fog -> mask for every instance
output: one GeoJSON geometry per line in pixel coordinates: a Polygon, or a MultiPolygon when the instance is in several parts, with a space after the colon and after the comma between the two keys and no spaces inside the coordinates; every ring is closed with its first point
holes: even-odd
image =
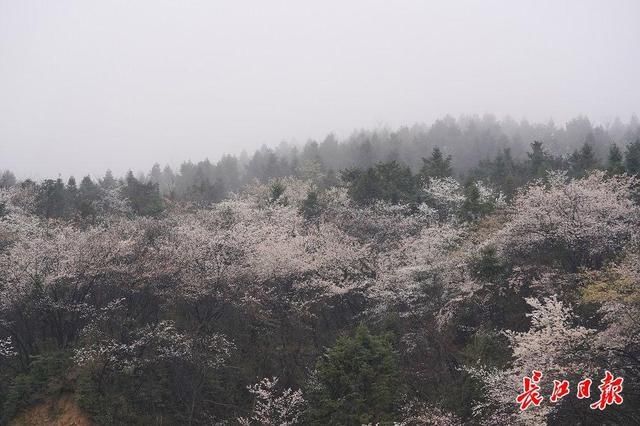
{"type": "Polygon", "coordinates": [[[128,169],[148,170],[154,162],[175,166],[184,160],[218,159],[224,153],[236,154],[285,140],[303,143],[310,138],[321,140],[331,132],[344,139],[355,130],[429,123],[445,115],[484,114],[562,123],[580,114],[605,125],[620,116],[625,121],[640,108],[640,57],[638,53],[640,1],[458,1],[454,2],[390,1],[228,1],[15,1],[1,0],[0,5],[0,169],[11,169],[19,176],[100,175],[108,168],[121,175],[128,169]]]}

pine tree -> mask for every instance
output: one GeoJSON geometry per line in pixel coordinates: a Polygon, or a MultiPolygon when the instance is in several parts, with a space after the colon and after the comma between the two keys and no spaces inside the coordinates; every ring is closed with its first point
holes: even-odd
{"type": "Polygon", "coordinates": [[[92,217],[96,215],[96,209],[95,205],[100,197],[100,188],[91,180],[90,176],[85,176],[82,180],[78,192],[78,209],[82,218],[92,217]]]}
{"type": "Polygon", "coordinates": [[[9,170],[5,170],[0,177],[0,188],[8,188],[15,185],[16,183],[16,178],[14,174],[10,171],[9,170]]]}
{"type": "Polygon", "coordinates": [[[451,161],[451,155],[445,157],[442,152],[438,147],[434,147],[430,159],[422,158],[423,164],[421,171],[421,175],[426,179],[431,178],[442,178],[452,176],[451,161]]]}
{"type": "Polygon", "coordinates": [[[474,181],[470,180],[465,184],[464,191],[464,201],[462,205],[462,209],[461,213],[463,218],[468,221],[474,220],[481,216],[483,207],[481,201],[481,196],[478,187],[474,181]]]}
{"type": "Polygon", "coordinates": [[[149,174],[149,181],[153,183],[160,184],[162,178],[162,174],[160,166],[157,162],[152,167],[152,168],[149,174]]]}
{"type": "Polygon", "coordinates": [[[176,178],[174,173],[170,166],[166,165],[163,170],[162,175],[162,180],[159,186],[160,193],[165,196],[167,196],[171,198],[175,196],[175,184],[176,178]]]}
{"type": "Polygon", "coordinates": [[[65,216],[69,216],[73,215],[77,208],[78,189],[75,178],[72,175],[68,180],[65,190],[65,216]]]}
{"type": "Polygon", "coordinates": [[[116,180],[115,180],[111,171],[112,170],[107,170],[104,177],[100,182],[100,186],[104,188],[105,189],[112,189],[116,188],[118,184],[116,180]]]}
{"type": "Polygon", "coordinates": [[[311,190],[307,193],[307,197],[304,199],[300,208],[300,212],[306,221],[309,223],[315,224],[319,228],[319,221],[322,210],[317,191],[311,190]]]}
{"type": "Polygon", "coordinates": [[[283,205],[288,205],[288,200],[286,196],[284,196],[285,191],[287,187],[279,180],[274,180],[270,187],[269,203],[277,203],[283,205]]]}
{"type": "Polygon", "coordinates": [[[391,344],[386,337],[372,335],[366,327],[360,325],[357,329],[354,337],[341,336],[318,363],[316,371],[318,385],[312,395],[313,403],[309,413],[308,423],[314,425],[323,425],[334,424],[347,425],[374,424],[392,421],[397,397],[402,394],[398,378],[398,369],[391,344]]]}
{"type": "Polygon", "coordinates": [[[57,180],[47,179],[39,186],[36,204],[37,204],[36,209],[39,214],[47,218],[60,218],[64,216],[65,212],[66,196],[65,187],[62,180],[59,177],[57,180]]]}
{"type": "Polygon", "coordinates": [[[640,138],[634,142],[628,145],[627,144],[625,155],[625,164],[626,172],[632,175],[636,175],[640,173],[640,138]]]}
{"type": "Polygon", "coordinates": [[[416,179],[412,174],[409,168],[394,161],[387,163],[380,163],[375,166],[363,171],[358,169],[347,169],[342,172],[342,179],[348,186],[348,191],[351,198],[356,202],[363,205],[374,203],[376,201],[381,200],[395,204],[415,201],[417,194],[416,188],[417,184],[416,179]]]}
{"type": "Polygon", "coordinates": [[[507,197],[511,197],[515,193],[517,185],[518,179],[516,176],[516,165],[512,157],[510,148],[505,148],[502,153],[499,153],[496,157],[494,164],[493,171],[491,174],[491,180],[507,197]]]}
{"type": "Polygon", "coordinates": [[[575,150],[571,157],[570,156],[571,171],[574,176],[582,177],[591,170],[595,169],[598,164],[592,145],[586,142],[585,142],[580,150],[575,150]]]}
{"type": "Polygon", "coordinates": [[[527,153],[528,159],[528,166],[530,177],[535,178],[540,178],[544,176],[547,170],[549,170],[551,167],[549,154],[544,150],[542,142],[534,141],[531,145],[531,152],[527,153]]]}
{"type": "Polygon", "coordinates": [[[608,157],[607,170],[611,175],[615,175],[624,173],[625,169],[623,161],[623,156],[622,152],[615,143],[610,146],[608,157]]]}
{"type": "Polygon", "coordinates": [[[126,178],[126,184],[122,191],[129,201],[134,212],[139,215],[146,216],[155,216],[162,212],[164,208],[162,200],[159,193],[158,185],[151,182],[147,183],[142,183],[134,177],[132,171],[128,171],[126,178]]]}

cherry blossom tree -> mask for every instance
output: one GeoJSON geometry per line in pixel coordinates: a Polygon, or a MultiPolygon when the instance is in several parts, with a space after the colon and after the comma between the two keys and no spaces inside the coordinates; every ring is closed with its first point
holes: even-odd
{"type": "MultiPolygon", "coordinates": [[[[459,221],[463,219],[463,208],[465,204],[465,189],[458,181],[451,177],[445,177],[441,178],[430,178],[423,189],[427,205],[434,209],[439,220],[444,222],[451,221],[459,221]]],[[[506,204],[504,195],[481,181],[476,181],[469,184],[477,191],[479,206],[486,210],[505,207],[506,204]]]]}
{"type": "Polygon", "coordinates": [[[250,418],[239,418],[238,422],[242,425],[248,426],[253,424],[269,426],[286,426],[300,423],[306,406],[306,402],[303,397],[302,391],[298,389],[294,392],[291,388],[283,389],[278,389],[277,385],[279,380],[276,376],[272,378],[263,378],[260,382],[246,387],[253,396],[254,394],[255,400],[253,409],[250,418]]]}
{"type": "Polygon", "coordinates": [[[511,208],[511,219],[505,227],[496,237],[503,252],[515,262],[522,260],[552,263],[560,262],[572,271],[584,266],[597,267],[620,251],[629,240],[638,222],[638,208],[631,199],[631,190],[636,180],[625,176],[607,177],[604,172],[597,171],[582,179],[568,180],[564,173],[551,173],[545,181],[536,181],[516,197],[511,208]]]}
{"type": "Polygon", "coordinates": [[[593,361],[595,330],[576,325],[572,310],[554,297],[538,300],[530,297],[527,301],[532,308],[530,329],[525,332],[506,331],[513,354],[513,361],[508,369],[503,370],[471,366],[466,367],[467,371],[484,384],[485,400],[474,407],[475,414],[488,424],[546,424],[548,418],[553,415],[555,407],[545,397],[545,404],[525,411],[520,411],[515,403],[517,395],[522,391],[522,380],[534,370],[542,371],[541,395],[551,395],[553,380],[567,379],[576,384],[585,376],[595,375],[598,371],[597,364],[593,361]]]}

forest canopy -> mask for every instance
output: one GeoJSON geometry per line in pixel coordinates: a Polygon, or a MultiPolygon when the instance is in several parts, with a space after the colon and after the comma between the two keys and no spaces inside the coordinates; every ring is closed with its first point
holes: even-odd
{"type": "Polygon", "coordinates": [[[430,126],[358,132],[341,143],[330,135],[323,141],[261,149],[250,155],[184,163],[177,171],[155,164],[148,174],[61,179],[20,180],[6,170],[0,176],[0,423],[29,422],[35,407],[67,401],[85,424],[391,425],[532,424],[634,424],[640,422],[640,250],[640,125],[637,119],[602,127],[581,116],[562,127],[486,118],[444,118],[430,126]],[[624,378],[624,403],[593,410],[605,370],[624,378]],[[515,400],[534,369],[542,372],[542,405],[521,410],[515,400]],[[554,380],[568,380],[572,394],[551,403],[554,380]],[[576,384],[589,376],[594,381],[590,399],[575,398],[576,384]]]}

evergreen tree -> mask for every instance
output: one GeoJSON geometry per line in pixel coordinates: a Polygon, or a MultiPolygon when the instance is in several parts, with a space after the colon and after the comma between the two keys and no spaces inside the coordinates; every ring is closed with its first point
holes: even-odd
{"type": "Polygon", "coordinates": [[[610,146],[608,157],[607,170],[610,174],[615,175],[624,173],[625,169],[623,160],[623,156],[622,152],[615,143],[610,146]]]}
{"type": "Polygon", "coordinates": [[[192,179],[192,183],[186,195],[186,198],[201,205],[207,205],[223,200],[225,193],[224,182],[218,178],[212,183],[210,178],[213,174],[212,166],[208,161],[197,165],[195,174],[192,179]]]}
{"type": "Polygon", "coordinates": [[[147,183],[142,183],[134,177],[132,172],[128,171],[126,178],[126,183],[123,189],[124,194],[128,200],[134,212],[139,215],[146,216],[155,216],[162,212],[164,208],[162,200],[159,193],[158,185],[151,182],[147,183]]]}
{"type": "Polygon", "coordinates": [[[632,175],[636,175],[640,173],[640,138],[634,142],[628,145],[627,144],[625,155],[625,164],[626,172],[632,175]]]}
{"type": "Polygon", "coordinates": [[[415,198],[416,190],[416,182],[409,168],[401,165],[395,161],[385,163],[380,163],[376,165],[375,170],[379,184],[383,191],[381,198],[394,204],[411,201],[415,198]]]}
{"type": "Polygon", "coordinates": [[[497,252],[496,246],[487,246],[480,249],[480,254],[471,265],[471,270],[474,277],[487,282],[495,282],[503,277],[506,268],[497,252]]]}
{"type": "Polygon", "coordinates": [[[382,198],[380,189],[378,185],[378,180],[374,168],[369,168],[364,171],[357,169],[346,169],[341,174],[342,179],[347,185],[350,198],[359,204],[370,204],[382,198]]]}
{"type": "Polygon", "coordinates": [[[374,166],[375,160],[374,150],[372,145],[370,141],[366,140],[360,144],[357,148],[357,152],[355,160],[355,165],[365,168],[369,168],[374,166]]]}
{"type": "Polygon", "coordinates": [[[482,180],[488,180],[508,198],[510,198],[514,195],[517,187],[527,180],[527,176],[523,176],[520,164],[516,163],[512,157],[510,148],[505,148],[497,154],[494,160],[484,160],[480,161],[478,167],[473,170],[469,177],[477,181],[482,180]]]}
{"type": "Polygon", "coordinates": [[[240,175],[238,161],[235,156],[228,155],[224,155],[218,162],[216,166],[220,177],[224,183],[225,186],[228,191],[237,191],[240,187],[240,175]]]}
{"type": "Polygon", "coordinates": [[[103,178],[100,182],[100,186],[105,189],[112,189],[116,188],[118,184],[116,180],[115,180],[111,171],[112,170],[107,170],[104,177],[103,178]]]}
{"type": "Polygon", "coordinates": [[[159,185],[162,179],[162,172],[159,164],[155,163],[152,167],[152,168],[149,174],[149,179],[148,179],[150,182],[155,183],[159,185]]]}
{"type": "Polygon", "coordinates": [[[286,187],[280,180],[276,180],[270,185],[269,203],[277,203],[283,205],[288,205],[288,200],[286,196],[283,196],[286,189],[286,187]]]}
{"type": "Polygon", "coordinates": [[[301,175],[299,155],[298,153],[298,149],[294,146],[292,150],[291,149],[290,168],[292,176],[297,177],[301,175]]]}
{"type": "Polygon", "coordinates": [[[339,180],[338,176],[335,171],[336,170],[330,169],[329,169],[326,174],[326,175],[323,180],[321,187],[324,188],[328,188],[337,186],[339,184],[339,180]]]}
{"type": "Polygon", "coordinates": [[[312,390],[311,398],[313,402],[309,411],[309,424],[318,425],[349,425],[376,424],[380,422],[392,422],[397,397],[402,394],[398,378],[398,369],[391,344],[386,337],[372,335],[365,326],[358,326],[354,337],[343,336],[338,339],[333,347],[328,350],[318,363],[316,371],[317,386],[312,390]]]}
{"type": "Polygon", "coordinates": [[[592,145],[585,142],[582,146],[580,150],[575,150],[569,159],[571,170],[571,172],[574,176],[581,177],[597,167],[598,163],[592,145]]]}
{"type": "Polygon", "coordinates": [[[378,200],[386,201],[391,203],[410,202],[415,201],[417,194],[416,188],[417,183],[409,168],[394,161],[387,163],[381,163],[364,171],[356,169],[348,169],[342,172],[342,178],[347,184],[350,197],[359,204],[371,204],[378,200]]]}
{"type": "Polygon", "coordinates": [[[451,162],[451,155],[445,157],[439,147],[434,147],[430,159],[422,158],[423,164],[421,171],[421,175],[426,179],[434,177],[439,178],[448,177],[452,175],[451,162]]]}
{"type": "Polygon", "coordinates": [[[61,179],[59,177],[57,180],[47,179],[39,186],[36,202],[36,211],[41,215],[47,218],[60,218],[64,216],[65,212],[65,203],[66,199],[65,187],[61,179]]]}
{"type": "Polygon", "coordinates": [[[162,179],[159,188],[160,192],[163,196],[174,197],[175,195],[176,178],[174,173],[170,166],[166,165],[162,172],[162,179]]]}
{"type": "Polygon", "coordinates": [[[77,204],[78,190],[75,178],[72,175],[68,180],[65,190],[65,215],[68,216],[73,215],[73,214],[77,208],[77,204]]]}
{"type": "Polygon", "coordinates": [[[551,169],[551,163],[549,154],[544,150],[542,142],[535,141],[530,145],[531,149],[531,152],[527,153],[528,159],[527,165],[529,172],[529,176],[533,178],[539,178],[544,176],[547,170],[551,169]]]}
{"type": "Polygon", "coordinates": [[[482,213],[483,207],[481,201],[481,195],[477,185],[473,180],[469,180],[464,187],[464,201],[462,205],[461,212],[463,218],[468,221],[477,219],[482,213]]]}
{"type": "Polygon", "coordinates": [[[199,183],[194,184],[191,189],[189,196],[191,200],[202,205],[209,205],[209,204],[221,201],[224,197],[225,190],[224,188],[224,184],[219,178],[212,184],[208,179],[198,180],[199,183]]]}
{"type": "Polygon", "coordinates": [[[101,195],[99,186],[94,183],[89,176],[85,176],[82,180],[78,192],[78,210],[82,218],[93,217],[97,214],[95,205],[100,198],[101,195]]]}
{"type": "Polygon", "coordinates": [[[8,188],[14,186],[16,183],[16,178],[14,174],[10,171],[9,170],[5,170],[0,176],[0,188],[8,188]]]}
{"type": "Polygon", "coordinates": [[[66,186],[67,191],[74,192],[78,191],[77,190],[77,186],[75,178],[72,175],[68,180],[66,186]]]}
{"type": "Polygon", "coordinates": [[[317,160],[306,160],[301,164],[299,165],[297,170],[300,177],[305,180],[312,182],[315,184],[320,184],[324,180],[325,174],[324,167],[321,161],[317,160]]]}
{"type": "Polygon", "coordinates": [[[511,197],[515,192],[521,177],[518,177],[517,172],[517,166],[512,157],[510,148],[505,148],[502,152],[497,155],[495,160],[493,172],[491,176],[491,180],[507,197],[511,197]]]}
{"type": "Polygon", "coordinates": [[[322,210],[317,191],[311,190],[307,193],[307,197],[304,199],[300,208],[300,212],[304,218],[308,223],[312,223],[319,227],[319,221],[322,210]]]}

